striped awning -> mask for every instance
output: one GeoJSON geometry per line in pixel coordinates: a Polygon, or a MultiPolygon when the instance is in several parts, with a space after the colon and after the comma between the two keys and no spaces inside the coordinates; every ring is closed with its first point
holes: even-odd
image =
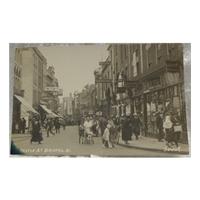
{"type": "Polygon", "coordinates": [[[23,97],[16,95],[13,96],[16,97],[20,102],[20,104],[21,102],[27,111],[28,112],[32,112],[38,114],[40,114],[26,101],[23,97]]]}
{"type": "Polygon", "coordinates": [[[44,105],[40,105],[41,108],[51,117],[58,117],[58,115],[57,115],[49,109],[44,105]]]}

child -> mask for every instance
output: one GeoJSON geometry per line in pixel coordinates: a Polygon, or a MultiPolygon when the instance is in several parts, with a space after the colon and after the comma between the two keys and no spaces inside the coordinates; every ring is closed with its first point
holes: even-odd
{"type": "Polygon", "coordinates": [[[107,124],[107,126],[105,130],[104,131],[103,138],[102,136],[103,147],[107,148],[111,148],[111,145],[109,140],[110,136],[110,129],[111,125],[109,124],[107,124]]]}
{"type": "Polygon", "coordinates": [[[84,128],[83,124],[80,124],[79,129],[79,144],[83,144],[84,142],[84,128]]]}

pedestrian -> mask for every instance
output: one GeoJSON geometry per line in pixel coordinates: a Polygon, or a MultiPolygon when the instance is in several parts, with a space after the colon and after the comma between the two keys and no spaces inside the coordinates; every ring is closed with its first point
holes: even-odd
{"type": "Polygon", "coordinates": [[[22,133],[25,134],[26,125],[26,121],[23,117],[22,119],[22,133]]]}
{"type": "Polygon", "coordinates": [[[47,137],[49,137],[49,133],[52,133],[50,134],[55,135],[52,130],[53,126],[52,120],[50,119],[48,119],[46,125],[47,137]]]}
{"type": "Polygon", "coordinates": [[[38,118],[34,118],[32,122],[32,134],[31,143],[34,142],[38,142],[38,144],[41,144],[42,139],[43,140],[42,136],[41,125],[38,118]]]}
{"type": "Polygon", "coordinates": [[[116,134],[115,132],[116,136],[115,139],[115,143],[118,144],[119,142],[121,128],[120,123],[120,118],[119,117],[115,117],[113,120],[115,128],[116,134]]]}
{"type": "Polygon", "coordinates": [[[109,140],[112,148],[116,147],[115,146],[114,144],[117,144],[117,141],[118,137],[117,139],[118,133],[117,128],[114,123],[114,120],[109,120],[111,121],[107,123],[110,125],[110,135],[109,140]]]}
{"type": "Polygon", "coordinates": [[[84,133],[85,143],[92,143],[90,142],[94,143],[93,136],[93,134],[91,130],[92,124],[91,118],[88,116],[87,116],[85,121],[84,124],[84,133]]]}
{"type": "Polygon", "coordinates": [[[134,115],[132,123],[132,130],[136,138],[137,141],[139,138],[141,128],[142,124],[140,119],[137,113],[134,113],[134,115]]]}
{"type": "Polygon", "coordinates": [[[105,117],[103,115],[100,119],[99,124],[101,132],[101,137],[104,133],[104,131],[107,125],[107,121],[105,117]]]}
{"type": "Polygon", "coordinates": [[[79,144],[83,144],[85,142],[84,139],[85,139],[84,136],[84,126],[82,121],[79,126],[79,144]]]}
{"type": "Polygon", "coordinates": [[[179,142],[182,130],[182,127],[180,117],[178,114],[179,113],[175,113],[173,117],[172,116],[173,128],[174,134],[173,132],[174,138],[174,142],[177,148],[179,146],[178,143],[179,142]]]}
{"type": "Polygon", "coordinates": [[[60,123],[58,118],[56,118],[55,121],[55,127],[56,133],[60,133],[60,123]]]}
{"type": "Polygon", "coordinates": [[[165,119],[163,123],[163,126],[165,133],[166,146],[171,148],[172,147],[171,144],[172,146],[173,136],[173,132],[172,127],[173,129],[173,124],[171,120],[171,116],[168,114],[166,114],[165,119]]]}
{"type": "Polygon", "coordinates": [[[96,122],[96,126],[97,136],[101,136],[101,131],[99,118],[96,122]]]}
{"type": "Polygon", "coordinates": [[[107,124],[107,126],[104,131],[102,138],[103,147],[106,148],[112,148],[111,144],[110,143],[110,131],[111,125],[109,124],[107,124]]]}
{"type": "Polygon", "coordinates": [[[156,118],[156,124],[158,132],[158,140],[159,142],[162,141],[163,137],[163,116],[161,112],[158,112],[156,118]]]}
{"type": "Polygon", "coordinates": [[[124,116],[122,119],[122,140],[126,143],[124,144],[128,144],[128,141],[131,140],[132,132],[132,128],[131,123],[130,116],[124,116]]]}
{"type": "Polygon", "coordinates": [[[19,124],[19,132],[21,135],[22,131],[22,118],[20,118],[19,121],[18,126],[19,124]]]}
{"type": "Polygon", "coordinates": [[[19,121],[16,121],[15,126],[16,133],[20,134],[18,133],[20,133],[19,126],[19,121]]]}
{"type": "Polygon", "coordinates": [[[155,135],[156,133],[156,112],[153,112],[151,115],[151,119],[152,131],[152,135],[155,135]]]}
{"type": "Polygon", "coordinates": [[[94,135],[97,136],[98,135],[97,130],[97,121],[94,117],[91,121],[92,125],[91,129],[94,135]]]}

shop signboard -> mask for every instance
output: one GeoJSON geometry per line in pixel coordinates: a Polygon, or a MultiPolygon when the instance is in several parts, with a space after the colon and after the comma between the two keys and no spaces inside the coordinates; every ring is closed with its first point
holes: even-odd
{"type": "Polygon", "coordinates": [[[59,91],[59,88],[57,87],[45,87],[44,91],[45,90],[47,92],[55,92],[59,91]]]}
{"type": "Polygon", "coordinates": [[[178,95],[177,97],[173,97],[173,107],[175,108],[179,108],[180,106],[180,101],[178,95]]]}
{"type": "Polygon", "coordinates": [[[130,115],[131,113],[131,105],[129,104],[127,105],[126,106],[126,115],[130,115]]]}
{"type": "Polygon", "coordinates": [[[53,94],[55,96],[62,96],[63,94],[63,90],[57,87],[46,87],[44,90],[47,92],[49,92],[53,94]]]}

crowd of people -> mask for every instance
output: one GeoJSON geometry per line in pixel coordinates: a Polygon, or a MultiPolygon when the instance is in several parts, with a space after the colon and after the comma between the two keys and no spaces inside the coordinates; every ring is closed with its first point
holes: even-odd
{"type": "Polygon", "coordinates": [[[79,143],[94,143],[93,137],[98,136],[102,137],[102,141],[103,147],[108,148],[114,148],[116,143],[117,145],[119,142],[120,134],[122,137],[122,139],[127,145],[129,140],[131,140],[133,133],[135,136],[136,140],[138,140],[142,126],[141,120],[137,114],[134,114],[134,116],[127,116],[119,117],[113,116],[108,118],[108,117],[103,116],[97,117],[99,116],[87,116],[82,119],[79,128],[79,143]]]}
{"type": "MultiPolygon", "coordinates": [[[[127,145],[135,136],[135,140],[138,140],[141,133],[145,129],[143,121],[140,116],[136,113],[132,114],[134,115],[130,115],[118,117],[114,116],[110,117],[90,115],[90,116],[83,117],[80,123],[79,130],[79,144],[88,143],[94,143],[93,137],[98,136],[102,138],[102,143],[103,147],[108,148],[114,148],[115,144],[119,143],[120,136],[122,140],[127,145]]],[[[177,148],[179,142],[182,129],[181,121],[178,113],[167,113],[163,114],[162,112],[157,112],[155,116],[156,118],[156,135],[159,142],[166,141],[166,146],[171,148],[174,144],[177,148]]]]}
{"type": "MultiPolygon", "coordinates": [[[[141,133],[145,131],[144,124],[141,115],[135,113],[132,115],[128,115],[119,117],[115,116],[108,117],[104,116],[90,115],[82,117],[78,123],[79,127],[79,144],[94,144],[94,137],[101,137],[103,147],[108,148],[114,148],[119,142],[120,137],[124,143],[127,144],[135,137],[135,140],[139,140],[141,133]]],[[[157,112],[155,115],[156,133],[157,138],[159,142],[166,141],[166,146],[171,148],[174,144],[178,148],[178,143],[180,139],[182,128],[180,117],[177,113],[167,113],[157,112]]],[[[41,143],[43,139],[42,132],[46,132],[47,137],[53,136],[60,133],[60,127],[63,126],[63,130],[65,130],[66,123],[61,124],[59,118],[46,118],[45,120],[41,120],[39,116],[35,114],[32,118],[29,123],[29,131],[32,135],[31,139],[31,143],[36,142],[41,143]]],[[[26,127],[26,121],[23,117],[16,125],[17,134],[18,133],[24,134],[26,127]]]]}
{"type": "Polygon", "coordinates": [[[14,119],[13,124],[13,129],[12,127],[13,132],[15,132],[19,134],[25,134],[26,126],[26,122],[25,118],[20,118],[20,119],[16,121],[14,119]]]}

